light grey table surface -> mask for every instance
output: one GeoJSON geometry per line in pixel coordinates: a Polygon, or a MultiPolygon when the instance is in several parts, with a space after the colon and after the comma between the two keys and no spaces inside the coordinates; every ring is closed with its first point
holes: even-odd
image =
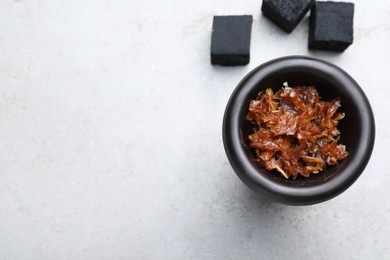
{"type": "Polygon", "coordinates": [[[308,16],[291,35],[281,31],[260,13],[261,1],[203,0],[198,1],[72,0],[1,0],[0,5],[0,259],[390,259],[390,253],[390,173],[389,61],[390,57],[390,1],[355,0],[355,42],[343,54],[307,50],[308,16]],[[375,149],[365,172],[351,188],[337,198],[314,206],[294,207],[271,203],[251,192],[236,176],[229,164],[223,148],[221,133],[223,112],[230,94],[243,76],[258,65],[271,59],[292,54],[308,55],[329,61],[343,68],[355,78],[369,98],[376,118],[377,134],[375,149]],[[247,66],[227,68],[210,65],[209,49],[213,15],[252,14],[254,18],[252,30],[251,61],[247,66]]]}

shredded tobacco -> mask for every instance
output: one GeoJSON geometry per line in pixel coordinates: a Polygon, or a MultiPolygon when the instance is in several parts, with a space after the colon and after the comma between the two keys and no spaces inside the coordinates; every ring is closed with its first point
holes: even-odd
{"type": "Polygon", "coordinates": [[[271,88],[259,93],[257,99],[250,101],[248,113],[246,119],[252,122],[254,126],[253,133],[249,135],[250,147],[254,149],[259,163],[267,170],[277,169],[287,180],[291,177],[295,179],[299,174],[305,177],[321,172],[328,165],[334,165],[348,156],[345,145],[338,144],[340,133],[336,126],[345,115],[337,111],[341,104],[339,99],[328,101],[321,101],[320,97],[314,86],[295,87],[291,88],[285,83],[285,87],[274,93],[271,88]]]}

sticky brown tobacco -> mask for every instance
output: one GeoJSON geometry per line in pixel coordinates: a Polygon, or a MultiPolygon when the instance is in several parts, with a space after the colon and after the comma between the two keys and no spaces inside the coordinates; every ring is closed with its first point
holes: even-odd
{"type": "Polygon", "coordinates": [[[291,177],[295,179],[299,174],[306,177],[318,173],[328,165],[335,165],[338,161],[348,157],[345,145],[338,144],[340,133],[336,126],[345,114],[337,111],[341,104],[339,99],[328,101],[322,101],[314,86],[304,87],[296,87],[290,88],[285,82],[285,87],[275,93],[269,88],[264,92],[260,92],[257,99],[250,101],[248,114],[246,118],[254,125],[253,133],[249,135],[250,147],[254,149],[258,161],[265,169],[270,170],[276,169],[287,179],[291,177]]]}

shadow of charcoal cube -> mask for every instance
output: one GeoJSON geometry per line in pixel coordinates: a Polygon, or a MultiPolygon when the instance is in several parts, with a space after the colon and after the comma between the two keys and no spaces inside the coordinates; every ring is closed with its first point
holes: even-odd
{"type": "Polygon", "coordinates": [[[315,0],[263,0],[261,10],[263,14],[277,25],[284,30],[289,33],[293,31],[293,30],[299,23],[303,18],[313,4],[315,0]]]}
{"type": "Polygon", "coordinates": [[[339,2],[316,2],[311,9],[309,37],[309,49],[314,49],[334,51],[343,51],[353,43],[353,27],[354,5],[353,3],[339,2]]]}
{"type": "Polygon", "coordinates": [[[245,65],[249,63],[250,59],[250,50],[251,28],[253,19],[251,15],[244,15],[240,16],[214,16],[211,46],[211,63],[226,66],[245,65]]]}

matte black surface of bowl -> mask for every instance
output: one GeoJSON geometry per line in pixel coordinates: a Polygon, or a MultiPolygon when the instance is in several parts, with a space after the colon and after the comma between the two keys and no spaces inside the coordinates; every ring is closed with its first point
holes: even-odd
{"type": "Polygon", "coordinates": [[[373,149],[375,138],[375,125],[373,113],[367,97],[355,80],[339,67],[325,61],[303,56],[289,56],[270,61],[259,66],[249,73],[238,85],[234,91],[226,107],[223,122],[223,139],[225,150],[231,165],[241,180],[254,191],[271,200],[276,202],[293,205],[310,205],[328,200],[340,194],[353,184],[363,171],[368,163],[373,149]],[[315,86],[322,100],[331,100],[339,97],[341,101],[341,111],[345,112],[345,118],[341,120],[338,127],[341,133],[340,143],[346,145],[349,156],[334,166],[329,166],[323,171],[318,174],[314,174],[307,178],[299,176],[296,180],[286,179],[280,174],[263,169],[255,160],[255,156],[249,145],[248,135],[252,132],[250,122],[245,119],[248,109],[250,100],[255,99],[259,92],[269,87],[276,91],[280,89],[287,80],[289,86],[315,86]]]}

